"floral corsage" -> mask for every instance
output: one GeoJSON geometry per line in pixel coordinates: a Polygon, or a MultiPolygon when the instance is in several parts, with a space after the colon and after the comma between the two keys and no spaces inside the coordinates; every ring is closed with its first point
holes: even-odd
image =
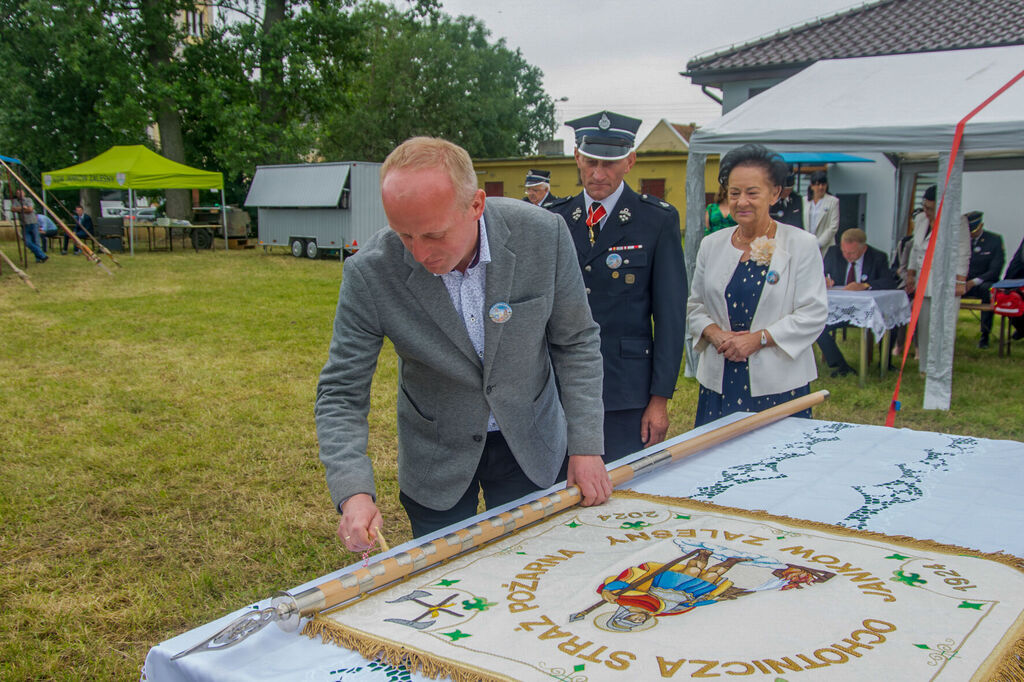
{"type": "Polygon", "coordinates": [[[767,266],[770,264],[775,248],[776,242],[774,238],[769,239],[765,236],[760,236],[752,241],[750,245],[750,256],[758,265],[767,266]]]}

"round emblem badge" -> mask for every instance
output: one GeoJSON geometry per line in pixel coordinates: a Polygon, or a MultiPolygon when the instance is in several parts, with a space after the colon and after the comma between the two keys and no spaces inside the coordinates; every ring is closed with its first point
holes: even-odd
{"type": "Polygon", "coordinates": [[[606,263],[607,267],[614,270],[619,268],[622,264],[623,260],[621,255],[617,253],[610,253],[606,259],[606,263]]]}
{"type": "Polygon", "coordinates": [[[499,302],[492,306],[489,311],[489,318],[495,323],[502,324],[508,321],[512,314],[512,310],[509,304],[504,302],[499,302]]]}
{"type": "Polygon", "coordinates": [[[775,284],[779,281],[780,277],[779,272],[772,270],[767,273],[766,281],[771,285],[775,284]]]}

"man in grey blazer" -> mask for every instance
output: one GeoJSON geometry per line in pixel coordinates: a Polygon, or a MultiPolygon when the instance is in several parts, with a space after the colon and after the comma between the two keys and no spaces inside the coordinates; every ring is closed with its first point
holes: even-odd
{"type": "Polygon", "coordinates": [[[568,485],[579,485],[586,504],[600,504],[610,495],[611,485],[600,456],[603,451],[602,371],[598,329],[590,313],[574,249],[562,218],[521,201],[486,197],[478,188],[470,157],[459,146],[434,138],[412,138],[395,149],[382,166],[382,200],[389,223],[345,263],[329,356],[317,388],[316,421],[320,450],[333,503],[342,514],[338,534],[351,551],[369,548],[382,521],[376,505],[372,465],[366,454],[371,380],[384,336],[391,340],[399,359],[397,407],[399,495],[417,537],[475,514],[479,488],[489,508],[553,484],[568,454],[568,485]]]}

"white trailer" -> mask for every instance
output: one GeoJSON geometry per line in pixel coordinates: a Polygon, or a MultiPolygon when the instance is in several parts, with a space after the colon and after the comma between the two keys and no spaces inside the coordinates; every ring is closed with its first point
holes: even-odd
{"type": "Polygon", "coordinates": [[[258,166],[245,202],[246,207],[256,207],[258,211],[258,244],[265,246],[288,246],[295,257],[317,258],[321,254],[338,255],[342,258],[356,251],[369,237],[387,224],[381,200],[379,172],[381,164],[366,162],[333,162],[323,163],[258,166]]]}

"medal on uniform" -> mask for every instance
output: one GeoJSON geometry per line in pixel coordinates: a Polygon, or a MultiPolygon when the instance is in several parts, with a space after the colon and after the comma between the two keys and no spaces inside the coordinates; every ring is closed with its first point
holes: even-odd
{"type": "Polygon", "coordinates": [[[632,284],[634,283],[636,278],[635,274],[631,273],[627,273],[625,276],[625,283],[628,284],[632,284]]]}
{"type": "Polygon", "coordinates": [[[489,311],[489,316],[492,322],[498,324],[502,324],[508,321],[512,314],[512,310],[509,304],[505,302],[499,302],[492,306],[489,311]]]}
{"type": "Polygon", "coordinates": [[[571,216],[574,221],[578,221],[582,214],[582,209],[578,207],[572,212],[571,216]]]}
{"type": "Polygon", "coordinates": [[[621,255],[617,253],[610,253],[606,258],[606,263],[607,267],[614,270],[619,268],[623,264],[623,259],[621,255]]]}
{"type": "Polygon", "coordinates": [[[627,222],[631,217],[631,213],[629,208],[622,208],[618,214],[618,217],[621,223],[627,222]]]}
{"type": "Polygon", "coordinates": [[[617,271],[613,271],[611,274],[611,275],[613,279],[617,279],[620,275],[621,274],[617,271]]]}
{"type": "Polygon", "coordinates": [[[768,284],[773,285],[779,281],[780,277],[779,272],[772,270],[767,273],[766,281],[767,279],[768,284]]]}

